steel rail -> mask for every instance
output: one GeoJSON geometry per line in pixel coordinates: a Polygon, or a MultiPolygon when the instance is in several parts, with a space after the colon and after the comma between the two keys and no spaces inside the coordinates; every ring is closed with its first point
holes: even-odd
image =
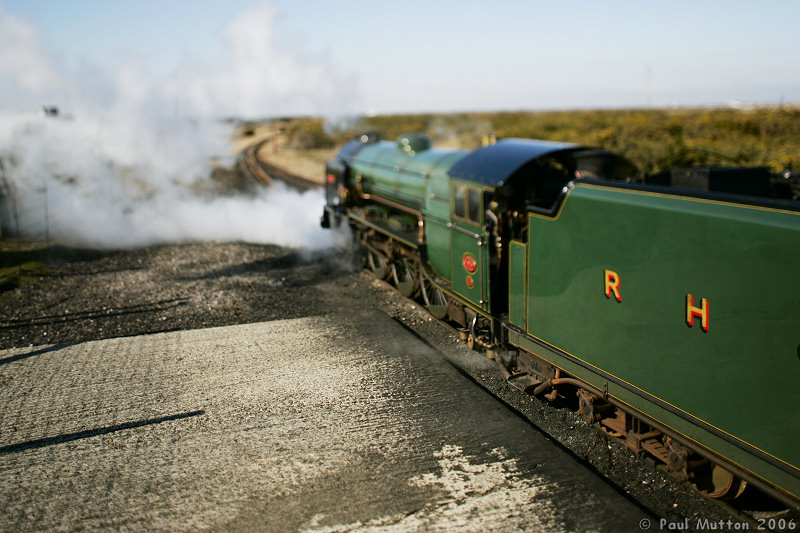
{"type": "Polygon", "coordinates": [[[237,159],[237,165],[244,176],[255,185],[263,186],[272,184],[277,180],[281,181],[293,188],[302,192],[307,190],[321,187],[320,183],[302,176],[261,158],[258,153],[264,145],[272,140],[271,138],[255,142],[247,146],[239,155],[237,159]]]}

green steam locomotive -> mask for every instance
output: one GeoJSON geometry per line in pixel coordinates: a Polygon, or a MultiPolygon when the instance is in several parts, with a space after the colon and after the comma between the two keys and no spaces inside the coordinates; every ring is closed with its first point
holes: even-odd
{"type": "Polygon", "coordinates": [[[409,133],[390,143],[370,132],[346,144],[327,166],[325,227],[347,223],[367,250],[367,263],[377,276],[390,279],[405,296],[419,296],[433,315],[458,327],[471,345],[495,357],[511,385],[551,399],[576,394],[579,411],[637,453],[650,453],[673,473],[712,497],[735,498],[750,484],[796,508],[800,507],[800,253],[800,203],[790,182],[774,178],[767,168],[710,167],[678,168],[643,177],[627,159],[611,152],[565,143],[519,139],[502,140],[472,151],[435,149],[427,136],[409,133]]]}

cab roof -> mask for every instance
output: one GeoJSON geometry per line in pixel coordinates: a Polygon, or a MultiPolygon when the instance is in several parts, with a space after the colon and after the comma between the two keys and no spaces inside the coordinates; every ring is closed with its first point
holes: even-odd
{"type": "Polygon", "coordinates": [[[454,165],[448,173],[452,177],[481,183],[494,187],[498,187],[517,171],[529,162],[545,155],[566,150],[580,149],[584,147],[576,144],[539,140],[510,138],[501,140],[494,144],[480,148],[470,153],[454,165]]]}

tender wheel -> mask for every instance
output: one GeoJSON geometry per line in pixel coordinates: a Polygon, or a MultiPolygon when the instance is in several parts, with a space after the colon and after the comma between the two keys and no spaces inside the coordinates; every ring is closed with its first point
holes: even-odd
{"type": "Polygon", "coordinates": [[[717,465],[712,465],[710,474],[706,480],[707,486],[704,487],[698,486],[703,493],[712,498],[720,498],[730,500],[737,498],[743,493],[747,483],[737,478],[731,473],[725,469],[717,465]]]}
{"type": "Polygon", "coordinates": [[[448,310],[448,304],[447,297],[443,291],[432,284],[429,278],[423,274],[420,279],[421,284],[423,300],[428,311],[437,319],[442,319],[446,317],[448,310]]]}
{"type": "Polygon", "coordinates": [[[384,279],[386,277],[388,270],[388,263],[387,259],[377,252],[371,249],[368,249],[367,258],[367,264],[372,272],[380,279],[384,279]]]}
{"type": "Polygon", "coordinates": [[[417,278],[415,264],[414,262],[405,257],[401,257],[398,261],[392,263],[391,266],[392,277],[394,284],[402,295],[409,298],[415,292],[417,285],[417,278]]]}

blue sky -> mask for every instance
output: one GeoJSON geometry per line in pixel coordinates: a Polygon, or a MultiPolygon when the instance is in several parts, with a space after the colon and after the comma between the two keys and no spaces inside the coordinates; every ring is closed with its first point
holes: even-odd
{"type": "Polygon", "coordinates": [[[5,92],[5,107],[24,107],[49,97],[67,106],[72,99],[93,92],[92,84],[119,88],[122,80],[138,80],[141,96],[159,94],[176,108],[248,115],[331,114],[479,110],[553,109],[695,105],[723,105],[735,101],[750,103],[800,102],[800,1],[659,2],[587,1],[503,1],[485,2],[442,0],[412,2],[271,0],[257,2],[242,0],[213,1],[0,0],[0,23],[26,29],[28,48],[16,44],[2,54],[42,58],[41,71],[32,73],[13,61],[0,59],[0,101],[5,92]],[[192,94],[177,96],[181,88],[192,94]]]}

